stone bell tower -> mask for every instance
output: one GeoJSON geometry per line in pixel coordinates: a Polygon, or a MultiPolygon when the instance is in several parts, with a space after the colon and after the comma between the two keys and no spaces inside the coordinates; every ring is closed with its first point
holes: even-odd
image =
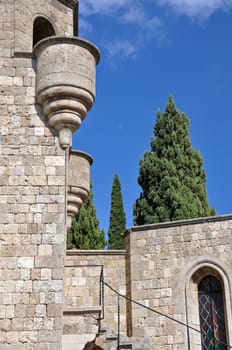
{"type": "Polygon", "coordinates": [[[67,226],[88,194],[89,188],[89,167],[92,161],[88,155],[71,149],[72,133],[78,129],[95,99],[95,71],[99,58],[99,53],[95,46],[77,36],[78,0],[1,0],[0,5],[0,350],[62,350],[63,285],[64,261],[67,226]]]}

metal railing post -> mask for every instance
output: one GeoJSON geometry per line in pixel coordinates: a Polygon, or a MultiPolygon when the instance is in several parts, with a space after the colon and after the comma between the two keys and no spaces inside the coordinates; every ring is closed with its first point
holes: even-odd
{"type": "Polygon", "coordinates": [[[118,294],[118,327],[117,342],[117,350],[120,350],[120,297],[118,294]]]}

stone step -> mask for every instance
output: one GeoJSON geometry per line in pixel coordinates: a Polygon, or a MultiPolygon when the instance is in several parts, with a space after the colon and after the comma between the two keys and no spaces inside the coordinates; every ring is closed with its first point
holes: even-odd
{"type": "Polygon", "coordinates": [[[107,334],[106,339],[107,342],[118,340],[116,339],[118,338],[116,334],[107,334]]]}
{"type": "Polygon", "coordinates": [[[62,350],[82,350],[86,349],[86,344],[94,342],[98,333],[99,327],[99,322],[98,320],[101,314],[101,307],[65,307],[63,311],[63,327],[62,346],[62,350]]]}
{"type": "Polygon", "coordinates": [[[95,337],[95,334],[82,334],[76,335],[70,334],[66,334],[62,336],[62,350],[83,350],[85,347],[87,343],[94,341],[95,337]]]}
{"type": "Polygon", "coordinates": [[[101,311],[102,311],[102,307],[100,306],[95,306],[97,307],[90,306],[92,307],[65,307],[63,311],[63,314],[66,315],[84,315],[91,314],[97,316],[95,317],[100,317],[101,311]]]}
{"type": "Polygon", "coordinates": [[[133,350],[133,344],[131,343],[124,343],[120,344],[119,348],[121,349],[128,350],[133,350]]]}
{"type": "MultiPolygon", "coordinates": [[[[106,343],[104,345],[104,349],[107,350],[116,350],[118,349],[117,344],[117,343],[115,340],[114,342],[106,343]]],[[[133,350],[133,344],[131,343],[122,343],[119,345],[119,349],[126,350],[133,350]]]]}
{"type": "Polygon", "coordinates": [[[100,335],[106,334],[107,335],[108,334],[112,334],[112,332],[111,328],[103,326],[100,325],[99,332],[100,335]]]}
{"type": "MultiPolygon", "coordinates": [[[[117,350],[117,342],[118,338],[117,334],[113,333],[109,334],[108,333],[105,339],[106,350],[117,350]]],[[[120,343],[119,347],[120,349],[129,350],[133,349],[133,344],[131,343],[129,338],[125,336],[121,335],[120,336],[120,343]]]]}

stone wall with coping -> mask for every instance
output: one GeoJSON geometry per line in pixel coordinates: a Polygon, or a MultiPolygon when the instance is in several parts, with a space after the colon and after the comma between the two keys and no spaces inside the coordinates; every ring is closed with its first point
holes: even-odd
{"type": "Polygon", "coordinates": [[[0,290],[0,321],[1,325],[0,338],[0,349],[5,350],[16,348],[20,350],[31,344],[31,349],[37,349],[39,341],[48,347],[52,343],[58,350],[62,332],[62,301],[63,279],[63,264],[65,237],[65,160],[64,153],[57,144],[57,139],[46,126],[46,122],[35,104],[35,75],[32,59],[14,58],[7,61],[9,66],[5,65],[6,75],[2,71],[1,90],[4,96],[0,103],[0,131],[1,137],[0,160],[0,247],[1,251],[0,266],[1,285],[0,290]]]}
{"type": "Polygon", "coordinates": [[[35,11],[41,14],[50,7],[47,14],[52,13],[56,8],[57,17],[56,27],[62,22],[62,32],[71,31],[72,17],[70,7],[65,13],[64,6],[58,0],[52,1],[22,1],[2,0],[0,6],[0,96],[0,265],[0,350],[36,350],[40,349],[49,350],[60,350],[62,342],[63,290],[64,257],[65,253],[65,167],[65,154],[59,145],[56,133],[49,128],[40,107],[36,103],[35,89],[36,65],[36,59],[14,56],[15,35],[21,25],[25,34],[25,43],[32,50],[32,27],[35,11]],[[21,16],[15,12],[15,5],[21,5],[20,11],[24,8],[32,6],[34,11],[33,15],[25,19],[21,12],[21,16]],[[56,3],[56,7],[51,5],[56,3]]]}
{"type": "MultiPolygon", "coordinates": [[[[89,310],[99,305],[100,277],[102,265],[103,266],[104,274],[104,281],[109,284],[120,293],[124,295],[126,294],[125,278],[125,251],[90,251],[68,250],[65,263],[65,285],[64,308],[80,308],[89,310]]],[[[117,332],[118,308],[117,295],[110,290],[109,288],[105,287],[104,292],[105,316],[101,323],[101,327],[108,328],[115,333],[117,332]]],[[[124,299],[120,298],[121,326],[122,333],[126,334],[126,304],[124,299]]]]}
{"type": "MultiPolygon", "coordinates": [[[[127,295],[142,304],[187,324],[199,330],[199,321],[197,291],[197,284],[204,275],[212,274],[220,280],[223,286],[226,304],[225,309],[227,321],[227,341],[231,344],[232,336],[231,320],[232,260],[232,216],[223,216],[190,220],[137,227],[133,227],[125,233],[125,239],[127,254],[127,295]]],[[[199,334],[190,330],[188,335],[185,327],[138,305],[128,303],[129,332],[136,338],[151,338],[154,350],[187,349],[188,337],[191,344],[191,349],[196,350],[201,349],[201,340],[199,334]]]]}
{"type": "Polygon", "coordinates": [[[16,349],[39,349],[39,343],[44,344],[44,349],[59,349],[62,332],[62,309],[63,267],[65,236],[65,162],[64,153],[58,145],[57,139],[46,126],[46,122],[35,102],[35,75],[32,59],[14,58],[5,62],[4,70],[1,75],[1,93],[5,95],[0,100],[0,131],[1,137],[0,160],[0,248],[1,252],[0,265],[0,325],[0,346],[1,350],[16,349]]]}

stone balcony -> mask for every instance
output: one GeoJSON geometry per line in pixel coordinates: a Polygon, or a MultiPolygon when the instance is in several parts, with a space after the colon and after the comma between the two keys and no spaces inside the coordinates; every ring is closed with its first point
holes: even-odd
{"type": "Polygon", "coordinates": [[[44,114],[47,117],[49,126],[58,132],[60,145],[63,149],[70,147],[72,140],[72,133],[80,127],[82,121],[93,104],[95,99],[96,64],[98,63],[100,57],[98,49],[94,45],[87,41],[76,37],[63,37],[53,36],[42,40],[37,43],[34,48],[34,54],[37,60],[36,89],[36,98],[38,103],[42,106],[44,114]]]}
{"type": "Polygon", "coordinates": [[[90,166],[92,163],[92,158],[87,154],[83,152],[75,150],[71,150],[69,154],[68,174],[67,181],[67,187],[68,185],[67,194],[67,226],[70,227],[71,225],[72,218],[77,214],[79,209],[83,203],[87,199],[90,189],[90,166]]]}

